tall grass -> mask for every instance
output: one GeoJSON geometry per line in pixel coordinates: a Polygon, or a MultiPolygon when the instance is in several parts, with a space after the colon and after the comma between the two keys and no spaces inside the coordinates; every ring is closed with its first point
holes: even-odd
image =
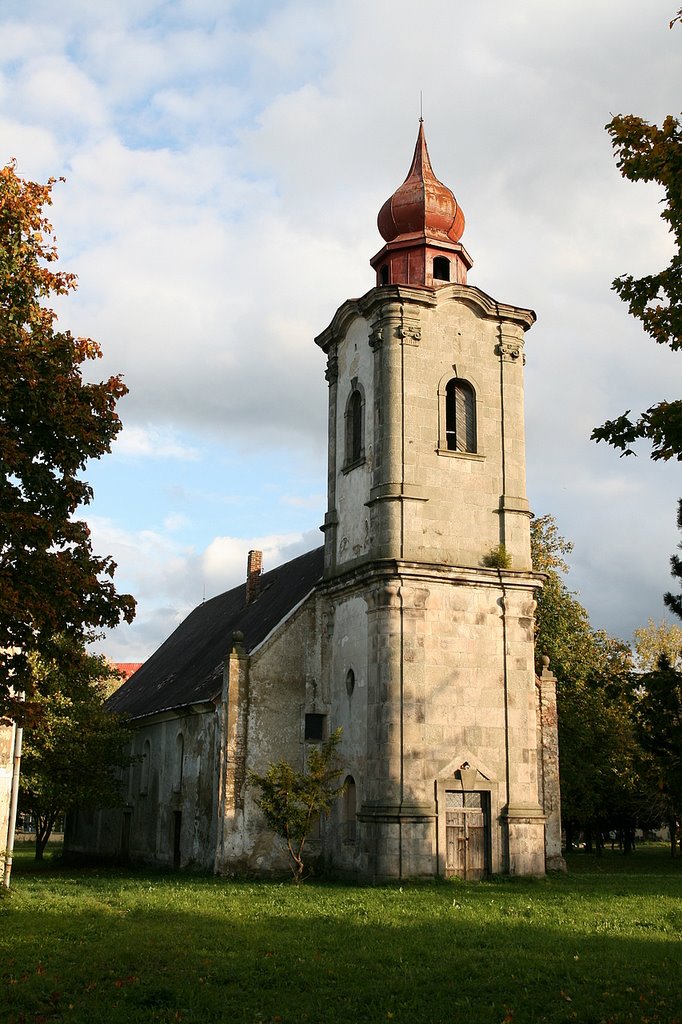
{"type": "Polygon", "coordinates": [[[1,1020],[10,1024],[45,1024],[49,1022],[234,1022],[416,1022],[484,1024],[547,1022],[682,1024],[682,868],[661,850],[627,857],[607,852],[599,860],[582,855],[573,859],[571,874],[542,880],[496,879],[482,883],[449,882],[366,888],[312,882],[299,888],[283,884],[107,870],[29,869],[19,857],[12,894],[0,903],[1,1020]]]}

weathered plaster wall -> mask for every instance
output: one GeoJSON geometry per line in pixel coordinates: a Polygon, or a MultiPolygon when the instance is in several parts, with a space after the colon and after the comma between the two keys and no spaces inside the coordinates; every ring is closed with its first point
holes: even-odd
{"type": "Polygon", "coordinates": [[[216,746],[216,713],[207,712],[182,716],[165,714],[140,726],[133,740],[132,752],[138,759],[128,771],[128,778],[123,781],[124,804],[121,808],[92,811],[80,809],[69,820],[66,839],[66,850],[167,866],[179,866],[191,869],[212,869],[216,839],[215,790],[217,779],[216,746]],[[176,842],[176,830],[179,826],[179,848],[176,842]]]}
{"type": "MultiPolygon", "coordinates": [[[[421,310],[421,336],[418,345],[403,345],[406,431],[404,469],[406,486],[415,488],[424,501],[415,503],[405,521],[404,558],[455,565],[478,566],[493,547],[504,541],[517,569],[529,569],[528,519],[522,524],[526,537],[517,530],[504,532],[499,500],[505,494],[525,499],[525,486],[523,400],[521,358],[513,363],[504,362],[499,355],[499,324],[494,320],[484,319],[463,301],[448,301],[444,298],[436,307],[421,310]],[[444,434],[444,392],[447,381],[455,375],[468,381],[475,388],[478,443],[476,453],[447,452],[444,434]]],[[[524,344],[521,327],[514,327],[520,345],[524,344]]]]}
{"type": "Polygon", "coordinates": [[[369,552],[369,510],[364,506],[369,496],[374,465],[374,410],[373,355],[368,342],[369,332],[367,322],[359,316],[350,326],[343,345],[338,348],[338,387],[335,412],[335,436],[330,442],[336,446],[336,499],[336,511],[338,519],[336,560],[339,566],[365,555],[369,552]],[[351,470],[346,470],[346,410],[354,380],[364,395],[364,462],[351,470]]]}
{"type": "MultiPolygon", "coordinates": [[[[378,806],[410,807],[435,814],[435,784],[450,779],[454,785],[456,771],[464,760],[483,768],[478,782],[494,787],[492,818],[494,828],[501,828],[500,817],[507,807],[521,807],[538,815],[536,714],[532,645],[533,590],[503,588],[493,571],[488,579],[444,581],[402,578],[388,594],[385,587],[377,596],[370,635],[369,752],[369,800],[378,806]]],[[[434,833],[429,843],[421,836],[421,852],[411,855],[419,874],[432,872],[437,843],[434,833]]],[[[493,870],[501,870],[503,843],[498,838],[493,870]]]]}
{"type": "Polygon", "coordinates": [[[282,841],[266,829],[263,817],[255,803],[257,792],[248,782],[248,771],[264,774],[270,763],[285,759],[296,768],[302,768],[305,762],[304,722],[306,711],[325,714],[327,707],[320,689],[320,660],[316,601],[313,596],[287,622],[250,656],[248,667],[248,710],[246,733],[244,776],[246,780],[233,808],[222,806],[219,811],[220,831],[215,866],[219,873],[248,870],[263,873],[286,871],[289,865],[282,841]]]}
{"type": "Polygon", "coordinates": [[[330,414],[329,506],[325,522],[328,539],[335,538],[327,556],[327,575],[337,574],[365,557],[399,558],[436,564],[479,567],[499,544],[504,544],[516,571],[530,571],[529,508],[526,495],[523,378],[524,329],[534,321],[533,313],[495,302],[477,289],[454,285],[434,289],[378,288],[341,307],[330,327],[317,339],[329,356],[330,414]],[[445,387],[453,376],[469,381],[476,394],[477,445],[474,452],[449,452],[445,435],[445,387]],[[362,383],[367,396],[365,421],[371,459],[353,468],[345,467],[345,406],[355,377],[362,383]]]}
{"type": "MultiPolygon", "coordinates": [[[[343,778],[351,776],[356,786],[356,808],[361,806],[367,785],[368,622],[366,602],[363,597],[351,594],[332,603],[324,602],[329,608],[328,676],[330,687],[330,719],[332,728],[341,727],[343,731],[340,752],[344,767],[343,778]],[[349,672],[352,672],[352,688],[349,684],[349,672]]],[[[324,839],[324,852],[336,869],[348,872],[365,872],[366,860],[363,856],[357,825],[354,829],[349,827],[347,801],[340,799],[326,824],[324,839]]]]}

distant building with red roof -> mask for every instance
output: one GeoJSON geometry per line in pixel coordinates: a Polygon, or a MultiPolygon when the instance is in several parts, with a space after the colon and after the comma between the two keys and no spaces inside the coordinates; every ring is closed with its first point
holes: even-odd
{"type": "Polygon", "coordinates": [[[130,662],[120,663],[113,663],[115,667],[122,676],[122,682],[126,682],[142,665],[144,663],[138,662],[130,662]]]}

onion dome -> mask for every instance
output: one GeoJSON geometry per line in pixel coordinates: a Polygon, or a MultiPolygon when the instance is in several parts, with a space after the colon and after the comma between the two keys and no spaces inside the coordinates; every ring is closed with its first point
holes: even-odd
{"type": "Polygon", "coordinates": [[[411,167],[405,181],[383,205],[378,216],[378,228],[385,242],[383,248],[369,261],[376,273],[377,286],[399,285],[433,288],[453,284],[465,285],[473,261],[460,241],[465,225],[464,215],[451,190],[436,178],[430,163],[423,123],[421,119],[411,167]]]}
{"type": "Polygon", "coordinates": [[[423,123],[420,119],[418,136],[410,169],[404,182],[383,205],[378,216],[378,228],[385,241],[390,242],[402,235],[420,233],[458,243],[463,233],[465,224],[464,215],[451,190],[436,178],[430,162],[423,123]]]}

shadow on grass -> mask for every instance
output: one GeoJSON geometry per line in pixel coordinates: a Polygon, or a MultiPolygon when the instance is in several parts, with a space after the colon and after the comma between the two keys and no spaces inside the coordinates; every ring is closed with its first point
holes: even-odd
{"type": "Polygon", "coordinates": [[[570,873],[601,874],[626,874],[641,875],[682,874],[682,856],[672,858],[668,844],[660,843],[644,843],[633,852],[626,854],[619,850],[605,849],[600,856],[593,852],[578,851],[567,855],[566,860],[570,873]]]}
{"type": "Polygon", "coordinates": [[[339,885],[293,886],[94,870],[79,872],[55,872],[23,877],[3,916],[3,1004],[8,1024],[37,1024],[60,1020],[111,1024],[155,1021],[222,1022],[403,1022],[493,1024],[516,1022],[682,1022],[679,988],[682,876],[670,877],[654,896],[643,874],[629,883],[625,876],[556,878],[544,881],[498,880],[483,884],[448,883],[362,889],[339,885]]]}

